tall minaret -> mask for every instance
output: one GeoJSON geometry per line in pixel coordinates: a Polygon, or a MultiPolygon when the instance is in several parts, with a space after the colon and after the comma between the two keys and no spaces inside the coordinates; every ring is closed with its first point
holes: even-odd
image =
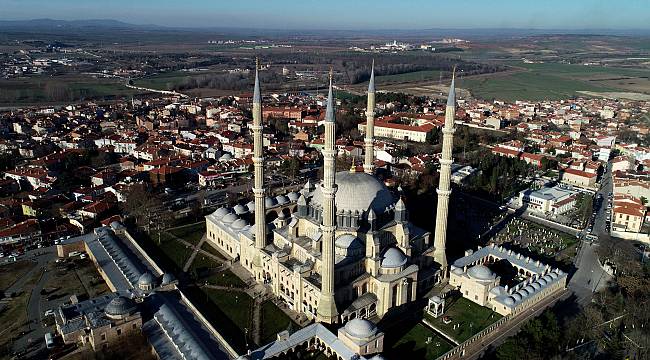
{"type": "Polygon", "coordinates": [[[321,190],[323,195],[323,211],[321,228],[322,234],[321,269],[321,295],[317,310],[317,315],[318,321],[326,323],[333,323],[338,322],[338,313],[334,297],[334,274],[335,256],[334,251],[336,223],[335,222],[335,194],[337,190],[335,182],[335,121],[332,88],[332,70],[330,70],[329,89],[325,119],[325,143],[322,151],[324,159],[324,170],[323,181],[321,190]]]}
{"type": "Polygon", "coordinates": [[[365,155],[363,168],[365,173],[373,174],[374,170],[374,134],[375,88],[374,65],[374,60],[373,60],[370,79],[368,87],[366,116],[367,118],[364,142],[365,155]]]}
{"type": "MultiPolygon", "coordinates": [[[[262,103],[258,71],[259,67],[259,60],[256,61],[256,68],[253,101],[253,124],[252,128],[254,140],[254,152],[253,156],[254,170],[254,185],[253,190],[255,201],[255,227],[254,232],[256,249],[261,249],[266,246],[265,199],[264,178],[264,168],[262,122],[262,103]]],[[[253,260],[254,266],[261,266],[260,254],[256,254],[253,260]]]]}
{"type": "Polygon", "coordinates": [[[437,190],[438,196],[436,223],[434,243],[434,259],[441,267],[442,276],[446,278],[447,274],[447,263],[445,250],[446,242],[449,197],[451,193],[450,183],[451,165],[453,162],[452,155],[454,127],[455,109],[455,67],[454,69],[446,107],[445,122],[443,130],[443,138],[442,157],[440,161],[440,171],[439,186],[437,190]]]}

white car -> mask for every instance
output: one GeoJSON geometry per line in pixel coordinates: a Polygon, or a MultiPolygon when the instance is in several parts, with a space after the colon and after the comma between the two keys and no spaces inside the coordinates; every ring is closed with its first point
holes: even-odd
{"type": "Polygon", "coordinates": [[[51,309],[46,311],[45,310],[44,317],[53,316],[54,314],[54,310],[51,309]]]}

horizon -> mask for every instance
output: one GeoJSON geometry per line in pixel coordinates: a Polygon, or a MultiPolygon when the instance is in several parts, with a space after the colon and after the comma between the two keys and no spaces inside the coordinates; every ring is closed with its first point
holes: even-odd
{"type": "Polygon", "coordinates": [[[596,30],[650,30],[650,3],[636,0],[626,2],[624,6],[610,2],[594,0],[582,0],[569,3],[555,0],[538,4],[521,3],[513,0],[505,0],[496,5],[483,3],[479,0],[464,0],[456,4],[443,3],[433,4],[423,0],[410,0],[397,4],[384,0],[347,3],[342,0],[331,0],[327,5],[311,0],[295,3],[285,0],[279,0],[272,3],[255,0],[245,3],[215,3],[205,0],[195,0],[181,4],[167,0],[157,1],[152,11],[151,1],[131,2],[123,0],[114,0],[109,10],[103,4],[64,0],[53,3],[43,0],[0,0],[0,4],[6,10],[2,21],[19,21],[53,19],[66,21],[113,20],[135,25],[201,29],[208,28],[241,28],[263,30],[311,30],[384,31],[390,30],[415,31],[438,29],[474,30],[481,29],[536,30],[562,30],[573,31],[596,30]]]}

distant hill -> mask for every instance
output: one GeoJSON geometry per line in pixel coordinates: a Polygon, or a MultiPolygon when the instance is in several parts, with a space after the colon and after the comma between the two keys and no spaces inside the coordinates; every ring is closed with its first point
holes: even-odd
{"type": "Polygon", "coordinates": [[[11,29],[22,30],[37,29],[41,30],[46,29],[59,29],[63,30],[70,29],[81,29],[85,28],[104,29],[162,29],[162,26],[154,25],[137,25],[111,19],[99,19],[77,20],[59,20],[46,18],[44,19],[18,20],[0,20],[0,29],[11,29]]]}

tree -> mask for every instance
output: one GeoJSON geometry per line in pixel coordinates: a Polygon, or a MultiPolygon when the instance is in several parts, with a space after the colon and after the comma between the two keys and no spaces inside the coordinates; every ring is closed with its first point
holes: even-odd
{"type": "Polygon", "coordinates": [[[291,177],[293,180],[297,175],[298,177],[299,173],[301,166],[300,162],[296,157],[292,157],[291,159],[286,160],[282,163],[280,167],[280,171],[285,175],[291,177]]]}
{"type": "Polygon", "coordinates": [[[131,187],[131,188],[126,196],[126,201],[122,205],[123,211],[129,216],[135,219],[136,225],[146,227],[148,231],[152,222],[155,218],[161,219],[164,212],[162,201],[152,192],[148,188],[141,184],[137,184],[131,187]]]}

